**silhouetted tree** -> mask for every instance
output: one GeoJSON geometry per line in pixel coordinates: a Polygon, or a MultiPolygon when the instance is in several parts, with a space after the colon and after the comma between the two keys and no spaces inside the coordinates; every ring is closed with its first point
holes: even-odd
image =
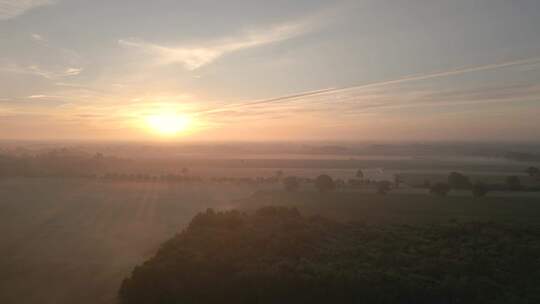
{"type": "Polygon", "coordinates": [[[451,188],[456,189],[470,189],[472,185],[468,177],[460,173],[456,172],[453,172],[449,174],[448,179],[448,184],[451,188]]]}
{"type": "Polygon", "coordinates": [[[510,191],[518,191],[522,189],[521,181],[518,176],[508,176],[506,179],[506,183],[510,191]]]}
{"type": "Polygon", "coordinates": [[[285,190],[290,192],[297,191],[299,187],[299,183],[298,179],[294,176],[289,176],[283,179],[283,183],[285,190]]]}
{"type": "Polygon", "coordinates": [[[488,190],[485,184],[481,182],[477,182],[472,186],[472,190],[473,196],[478,197],[482,197],[486,195],[488,191],[488,190]]]}
{"type": "Polygon", "coordinates": [[[430,193],[440,196],[446,196],[451,189],[449,185],[445,183],[436,183],[430,187],[430,193]]]}
{"type": "Polygon", "coordinates": [[[315,181],[315,187],[321,192],[326,192],[335,190],[336,186],[333,180],[330,176],[324,174],[317,177],[315,181]]]}
{"type": "Polygon", "coordinates": [[[365,179],[364,178],[364,174],[362,170],[360,169],[358,169],[356,173],[356,177],[361,180],[365,179]]]}

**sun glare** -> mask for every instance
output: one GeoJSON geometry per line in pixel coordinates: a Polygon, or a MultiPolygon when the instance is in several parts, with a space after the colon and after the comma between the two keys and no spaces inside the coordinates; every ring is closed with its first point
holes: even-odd
{"type": "Polygon", "coordinates": [[[154,115],[146,117],[146,122],[149,128],[160,135],[165,136],[173,136],[184,131],[188,128],[190,121],[186,116],[173,113],[163,113],[161,114],[154,115]]]}

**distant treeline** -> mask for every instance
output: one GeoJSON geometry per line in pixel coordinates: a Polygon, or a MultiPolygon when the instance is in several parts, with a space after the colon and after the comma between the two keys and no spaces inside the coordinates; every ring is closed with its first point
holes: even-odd
{"type": "MultiPolygon", "coordinates": [[[[286,176],[282,170],[276,170],[272,176],[240,177],[203,177],[192,174],[187,167],[172,168],[170,173],[157,174],[141,173],[113,172],[121,164],[128,169],[135,170],[139,168],[136,161],[107,157],[100,153],[90,155],[82,153],[78,153],[65,149],[60,149],[34,155],[0,155],[0,177],[47,177],[70,178],[90,178],[108,181],[161,182],[205,182],[246,184],[253,185],[282,183],[284,188],[288,191],[295,191],[305,184],[314,184],[317,189],[324,192],[345,188],[375,188],[379,194],[385,194],[407,182],[400,174],[396,174],[392,181],[376,181],[366,178],[361,168],[354,175],[347,179],[334,178],[328,175],[323,174],[315,178],[307,177],[286,176]]],[[[529,167],[525,171],[530,177],[533,183],[524,184],[519,176],[507,176],[503,183],[487,183],[478,181],[474,182],[467,176],[458,172],[450,172],[447,182],[433,182],[427,179],[421,184],[407,184],[411,186],[429,189],[431,193],[438,195],[445,195],[452,190],[470,190],[476,196],[483,196],[492,191],[540,191],[540,170],[536,167],[529,167]]]]}
{"type": "Polygon", "coordinates": [[[71,154],[61,149],[35,155],[4,155],[0,154],[0,177],[92,177],[96,175],[99,170],[105,167],[104,158],[102,154],[96,154],[91,156],[71,154]]]}
{"type": "Polygon", "coordinates": [[[265,207],[250,215],[236,211],[216,212],[209,210],[196,216],[184,231],[162,245],[154,257],[134,269],[133,273],[123,283],[119,292],[120,304],[187,303],[205,304],[210,303],[356,303],[429,304],[472,303],[477,304],[540,303],[540,228],[491,223],[452,223],[422,226],[399,225],[373,226],[352,223],[342,224],[318,217],[308,218],[301,216],[297,210],[280,207],[265,207]]]}
{"type": "Polygon", "coordinates": [[[437,182],[433,183],[428,180],[425,181],[422,187],[430,189],[431,193],[444,196],[451,190],[470,190],[476,196],[483,196],[492,191],[540,191],[540,169],[533,167],[529,167],[524,172],[528,174],[530,178],[536,183],[532,185],[523,185],[521,177],[514,175],[510,175],[506,177],[503,183],[487,183],[480,181],[473,182],[468,176],[458,172],[451,172],[447,178],[447,183],[441,182],[437,182]]]}
{"type": "Polygon", "coordinates": [[[517,161],[528,162],[540,162],[540,154],[529,153],[521,152],[510,152],[505,154],[505,158],[517,161]]]}

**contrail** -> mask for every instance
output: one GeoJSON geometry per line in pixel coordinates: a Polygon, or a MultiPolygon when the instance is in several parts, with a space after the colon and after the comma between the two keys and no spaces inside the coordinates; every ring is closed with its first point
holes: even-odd
{"type": "Polygon", "coordinates": [[[533,58],[525,59],[501,63],[478,66],[458,68],[453,70],[446,71],[429,74],[421,75],[412,75],[401,78],[394,80],[380,82],[362,85],[348,87],[339,89],[340,90],[344,90],[360,88],[366,88],[383,86],[392,84],[396,84],[413,81],[424,80],[443,77],[458,75],[468,73],[495,69],[518,65],[530,64],[540,62],[540,57],[535,57],[533,58]]]}
{"type": "Polygon", "coordinates": [[[243,108],[241,107],[253,106],[261,104],[272,103],[287,100],[292,100],[298,98],[317,95],[336,91],[341,89],[339,88],[328,88],[324,89],[299,93],[292,95],[283,96],[269,99],[265,99],[242,103],[227,105],[218,108],[207,110],[203,110],[194,113],[199,114],[205,114],[219,112],[224,111],[230,109],[243,108]]]}
{"type": "Polygon", "coordinates": [[[531,58],[492,64],[468,67],[463,67],[451,70],[427,74],[415,74],[392,80],[371,83],[351,86],[338,88],[330,88],[319,90],[300,93],[268,99],[259,100],[229,105],[218,108],[198,112],[195,114],[204,114],[220,112],[232,109],[239,109],[247,107],[296,99],[303,97],[311,96],[357,89],[371,88],[416,81],[452,76],[468,73],[475,72],[497,69],[506,67],[536,63],[540,62],[540,56],[531,58]]]}

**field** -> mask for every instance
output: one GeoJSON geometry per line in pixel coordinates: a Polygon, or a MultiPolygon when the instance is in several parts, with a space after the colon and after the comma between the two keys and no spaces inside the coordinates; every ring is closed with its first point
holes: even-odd
{"type": "Polygon", "coordinates": [[[540,199],[536,196],[489,196],[481,198],[475,198],[468,194],[439,197],[426,194],[392,193],[386,195],[361,192],[341,192],[321,193],[310,191],[291,193],[280,191],[261,191],[250,197],[236,202],[242,209],[253,210],[263,206],[280,205],[297,207],[303,215],[320,215],[342,221],[360,221],[369,224],[421,224],[442,223],[452,221],[468,222],[479,221],[485,221],[508,222],[525,224],[540,223],[540,199]]]}
{"type": "Polygon", "coordinates": [[[452,221],[497,221],[540,222],[540,202],[537,197],[488,197],[477,199],[467,196],[453,196],[442,198],[421,194],[391,193],[385,196],[361,192],[341,192],[322,194],[312,191],[288,193],[275,189],[276,186],[257,186],[222,184],[182,184],[151,182],[108,182],[79,179],[35,179],[8,179],[0,181],[0,228],[2,232],[0,268],[0,303],[114,303],[121,280],[129,274],[133,267],[153,255],[160,243],[169,238],[184,227],[196,213],[207,208],[224,209],[239,208],[251,210],[260,206],[277,204],[295,206],[306,215],[321,215],[343,220],[352,220],[370,223],[403,222],[410,223],[452,221]]]}
{"type": "Polygon", "coordinates": [[[189,185],[158,183],[104,183],[84,180],[12,179],[0,181],[0,230],[2,234],[0,245],[0,303],[113,303],[120,283],[135,265],[152,255],[161,242],[171,237],[178,231],[199,211],[209,208],[231,208],[229,200],[250,195],[255,189],[247,186],[215,185],[210,189],[203,185],[189,185]]]}

